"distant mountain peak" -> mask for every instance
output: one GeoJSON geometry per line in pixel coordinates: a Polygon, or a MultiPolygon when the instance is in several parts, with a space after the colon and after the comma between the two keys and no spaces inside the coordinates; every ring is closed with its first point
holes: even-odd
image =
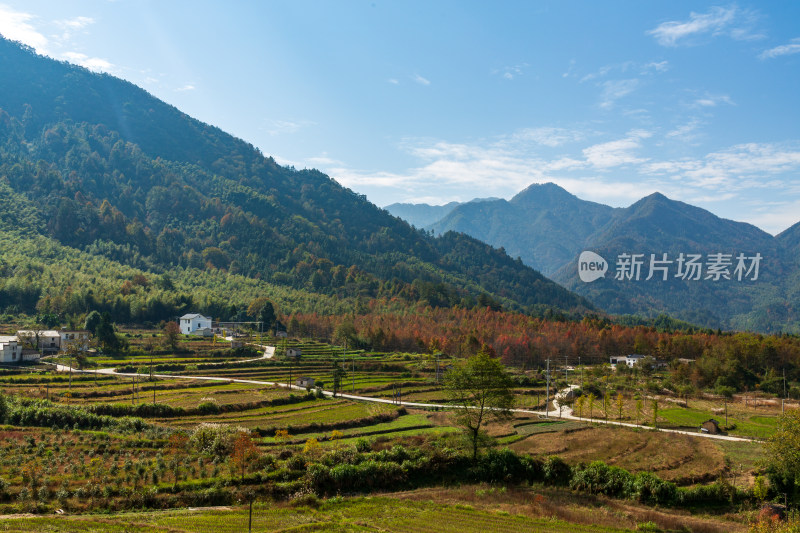
{"type": "Polygon", "coordinates": [[[556,184],[551,182],[545,183],[535,183],[530,185],[512,198],[511,202],[517,204],[549,204],[553,202],[572,202],[579,199],[561,187],[556,184]]]}

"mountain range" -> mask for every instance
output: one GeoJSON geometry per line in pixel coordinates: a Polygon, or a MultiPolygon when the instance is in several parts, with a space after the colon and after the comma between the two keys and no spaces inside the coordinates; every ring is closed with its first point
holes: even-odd
{"type": "Polygon", "coordinates": [[[0,73],[0,97],[0,310],[78,315],[92,308],[110,311],[117,320],[163,320],[191,309],[221,318],[246,317],[249,303],[259,298],[272,298],[288,313],[291,309],[321,312],[363,310],[375,299],[390,305],[475,306],[502,307],[535,314],[553,310],[581,313],[594,307],[583,298],[567,290],[502,251],[461,233],[447,232],[436,238],[391,215],[317,170],[284,168],[249,144],[185,114],[125,80],[40,56],[26,46],[0,38],[0,73]]]}
{"type": "Polygon", "coordinates": [[[618,208],[583,200],[552,183],[531,185],[510,200],[499,199],[456,205],[439,220],[425,227],[437,234],[453,231],[461,232],[499,247],[611,313],[653,316],[662,313],[709,327],[720,328],[800,332],[800,279],[798,275],[800,248],[800,222],[775,237],[750,224],[723,219],[705,210],[655,193],[626,208],[618,208]],[[590,282],[582,282],[578,270],[580,253],[589,250],[606,260],[607,275],[590,282]],[[621,254],[636,255],[635,261],[642,261],[639,280],[619,275],[621,254]],[[682,253],[685,260],[692,254],[700,255],[700,279],[680,276],[679,263],[682,253]],[[740,277],[736,271],[741,253],[744,269],[740,277]],[[745,277],[757,254],[761,254],[756,267],[745,277]],[[649,281],[651,259],[657,268],[649,281]],[[716,254],[723,254],[715,267],[716,254]],[[715,268],[724,271],[718,276],[713,272],[715,268]]]}

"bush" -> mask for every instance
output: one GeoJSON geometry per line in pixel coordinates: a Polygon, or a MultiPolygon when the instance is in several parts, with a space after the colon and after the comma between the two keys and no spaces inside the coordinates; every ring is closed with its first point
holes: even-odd
{"type": "Polygon", "coordinates": [[[610,466],[601,461],[595,461],[587,465],[577,465],[573,471],[569,486],[574,489],[587,491],[593,493],[600,493],[611,496],[618,497],[622,497],[629,493],[633,485],[634,476],[626,470],[614,466],[610,466]]]}
{"type": "Polygon", "coordinates": [[[678,497],[679,501],[686,505],[697,505],[720,504],[733,503],[740,495],[735,487],[723,481],[717,481],[709,485],[704,485],[678,490],[678,497]]]}
{"type": "Polygon", "coordinates": [[[236,439],[241,432],[249,432],[244,428],[240,428],[227,425],[208,423],[204,423],[197,426],[194,430],[189,440],[190,444],[198,451],[220,459],[224,459],[232,453],[236,439]]]}
{"type": "Polygon", "coordinates": [[[520,456],[507,448],[500,450],[490,449],[484,456],[480,457],[477,469],[479,480],[491,482],[513,482],[520,481],[525,478],[526,470],[523,466],[520,456]]]}
{"type": "Polygon", "coordinates": [[[675,504],[678,499],[678,490],[675,484],[661,479],[657,476],[648,472],[641,472],[636,474],[633,480],[632,488],[629,492],[630,497],[644,503],[675,504]]]}
{"type": "Polygon", "coordinates": [[[563,461],[560,457],[554,456],[547,459],[542,466],[543,476],[545,481],[550,484],[565,486],[569,484],[571,479],[571,469],[568,464],[563,461]]]}
{"type": "Polygon", "coordinates": [[[198,411],[202,414],[206,415],[207,414],[219,414],[220,410],[219,404],[215,401],[208,400],[198,403],[198,411]]]}

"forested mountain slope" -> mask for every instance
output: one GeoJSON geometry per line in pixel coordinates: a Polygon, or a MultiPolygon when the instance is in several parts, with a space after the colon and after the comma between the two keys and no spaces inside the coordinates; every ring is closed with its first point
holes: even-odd
{"type": "MultiPolygon", "coordinates": [[[[579,311],[591,305],[502,252],[467,236],[452,232],[435,239],[415,229],[320,172],[282,167],[247,143],[189,117],[128,82],[42,57],[18,44],[0,38],[0,71],[14,76],[0,75],[0,186],[6,209],[0,210],[0,227],[11,254],[17,239],[41,236],[92,258],[103,258],[157,276],[189,272],[212,279],[234,275],[271,288],[354,302],[377,298],[442,306],[493,305],[533,312],[554,308],[579,311]]],[[[12,264],[0,271],[0,310],[13,300],[17,309],[31,311],[38,301],[60,314],[82,311],[48,296],[63,279],[50,282],[18,276],[12,264]],[[23,301],[10,295],[29,290],[23,301]]],[[[131,319],[156,319],[170,313],[147,311],[129,311],[131,319]]],[[[213,297],[224,299],[226,293],[212,288],[213,297]]],[[[26,248],[35,255],[35,246],[26,248]]]]}

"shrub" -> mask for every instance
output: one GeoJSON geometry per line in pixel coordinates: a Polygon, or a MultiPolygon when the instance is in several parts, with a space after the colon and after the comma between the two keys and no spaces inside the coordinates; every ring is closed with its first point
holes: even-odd
{"type": "Polygon", "coordinates": [[[648,472],[641,472],[636,474],[633,480],[632,486],[629,492],[630,497],[644,503],[674,504],[678,498],[678,490],[675,484],[661,479],[657,476],[648,472]]]}
{"type": "Polygon", "coordinates": [[[614,466],[610,466],[601,461],[595,461],[587,465],[579,465],[574,468],[570,483],[570,487],[574,489],[587,491],[593,493],[601,493],[611,496],[620,497],[629,493],[633,485],[632,481],[634,477],[631,473],[626,470],[614,466]]]}
{"type": "Polygon", "coordinates": [[[227,457],[232,453],[235,441],[240,433],[250,433],[246,428],[236,427],[227,425],[208,423],[204,423],[197,426],[194,430],[189,440],[190,444],[198,451],[214,457],[221,460],[227,457]]]}
{"type": "Polygon", "coordinates": [[[221,411],[219,405],[216,401],[210,400],[202,401],[198,404],[198,411],[202,414],[217,414],[221,411]]]}
{"type": "Polygon", "coordinates": [[[364,437],[361,437],[356,440],[355,446],[356,450],[360,453],[369,453],[372,449],[372,442],[368,439],[364,437]]]}
{"type": "Polygon", "coordinates": [[[571,469],[568,464],[563,461],[560,457],[554,456],[547,459],[542,466],[542,469],[545,481],[550,484],[564,486],[570,484],[571,474],[571,469]]]}

